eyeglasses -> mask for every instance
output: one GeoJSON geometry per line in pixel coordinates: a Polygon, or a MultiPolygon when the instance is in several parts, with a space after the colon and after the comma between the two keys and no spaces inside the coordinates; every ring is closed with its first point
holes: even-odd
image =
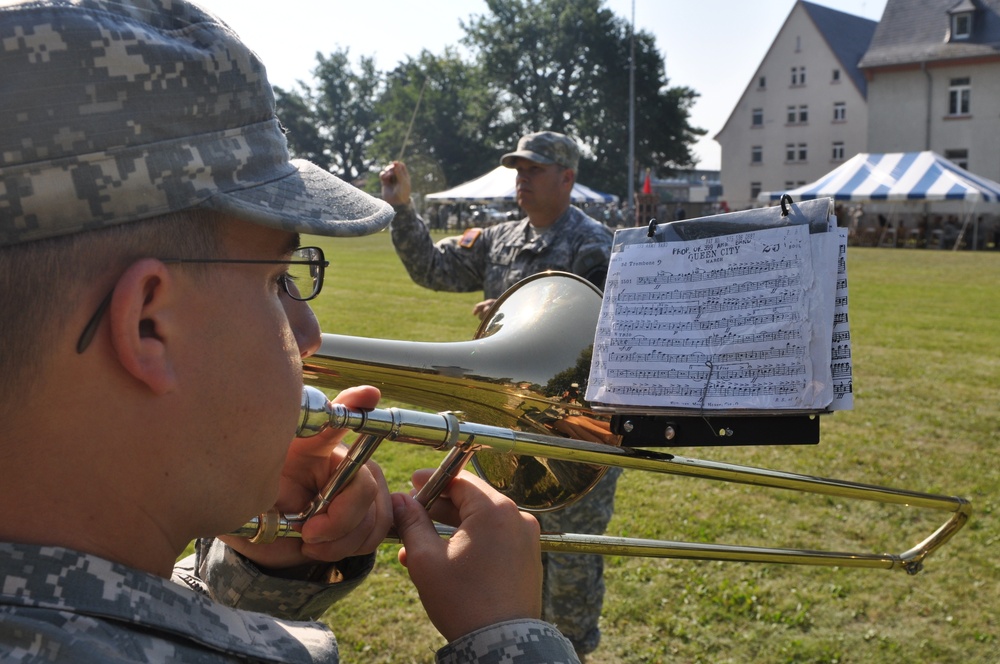
{"type": "MultiPolygon", "coordinates": [[[[324,279],[325,270],[329,265],[329,261],[325,260],[323,252],[319,247],[302,247],[291,251],[292,260],[193,259],[177,258],[158,259],[166,264],[258,264],[288,265],[288,269],[280,278],[281,285],[287,295],[296,301],[308,301],[316,297],[321,291],[324,279]]],[[[110,304],[113,293],[113,289],[104,299],[88,322],[78,340],[77,353],[83,353],[92,341],[104,313],[110,304]]]]}

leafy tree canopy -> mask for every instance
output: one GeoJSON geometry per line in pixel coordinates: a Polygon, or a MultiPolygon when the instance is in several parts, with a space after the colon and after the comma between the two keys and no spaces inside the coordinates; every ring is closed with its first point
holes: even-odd
{"type": "Polygon", "coordinates": [[[377,169],[400,156],[411,167],[417,192],[435,191],[475,177],[493,167],[502,153],[513,148],[521,134],[549,129],[577,138],[583,150],[579,180],[595,188],[625,196],[628,188],[629,116],[629,72],[634,52],[636,174],[646,165],[661,173],[693,165],[691,147],[704,130],[690,126],[690,110],[698,94],[688,87],[669,87],[664,64],[652,35],[641,31],[631,39],[630,24],[603,6],[603,0],[486,0],[488,12],[462,23],[466,58],[452,45],[438,55],[425,51],[406,59],[387,72],[377,72],[371,57],[360,57],[355,70],[343,49],[327,56],[318,53],[314,88],[300,82],[294,91],[276,89],[279,117],[287,128],[291,151],[351,181],[367,177],[369,190],[377,190],[377,169]]]}
{"type": "MultiPolygon", "coordinates": [[[[571,135],[581,142],[585,157],[578,178],[593,187],[624,195],[627,189],[629,129],[629,66],[632,49],[630,24],[603,6],[603,0],[486,0],[490,12],[463,25],[466,32],[465,42],[472,50],[517,128],[509,140],[513,144],[522,133],[549,129],[571,135]]],[[[689,125],[689,111],[698,94],[688,88],[669,88],[663,60],[650,33],[641,32],[634,35],[636,161],[662,171],[694,165],[690,147],[704,131],[689,125]]]]}
{"type": "Polygon", "coordinates": [[[316,53],[317,65],[312,73],[316,83],[315,89],[300,81],[295,90],[287,91],[276,86],[275,93],[278,118],[286,128],[290,149],[296,157],[307,159],[348,181],[354,181],[368,173],[375,165],[370,151],[378,119],[374,105],[383,91],[382,77],[377,71],[372,57],[360,57],[357,71],[350,65],[348,50],[339,50],[327,56],[316,53]]]}

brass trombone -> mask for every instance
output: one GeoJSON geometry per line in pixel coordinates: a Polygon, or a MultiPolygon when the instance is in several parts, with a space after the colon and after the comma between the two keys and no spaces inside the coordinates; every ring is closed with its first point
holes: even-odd
{"type": "MultiPolygon", "coordinates": [[[[558,509],[585,495],[609,466],[946,511],[950,518],[917,545],[900,554],[857,553],[696,543],[560,533],[542,533],[542,550],[570,553],[898,569],[916,574],[926,557],[949,540],[971,516],[971,504],[964,499],[683,457],[635,447],[622,447],[609,426],[610,414],[592,409],[581,397],[589,371],[592,338],[600,311],[601,293],[587,282],[567,273],[545,273],[522,281],[499,299],[470,342],[431,343],[381,340],[325,334],[320,351],[306,362],[307,383],[332,390],[367,383],[381,388],[384,397],[426,408],[461,408],[461,414],[447,411],[434,413],[393,408],[361,411],[330,403],[318,388],[305,387],[299,435],[311,435],[326,427],[350,429],[360,434],[337,472],[305,511],[297,515],[261,514],[235,533],[259,541],[297,535],[295,526],[322,509],[385,439],[429,446],[448,454],[417,498],[427,506],[470,459],[477,472],[529,513],[558,509]]],[[[440,525],[442,536],[451,531],[440,525]]]]}

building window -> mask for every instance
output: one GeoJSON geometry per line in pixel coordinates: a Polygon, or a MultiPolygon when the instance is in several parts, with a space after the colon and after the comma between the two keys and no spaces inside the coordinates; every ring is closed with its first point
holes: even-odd
{"type": "Polygon", "coordinates": [[[966,115],[970,114],[971,81],[969,77],[951,79],[949,89],[949,107],[948,114],[953,116],[958,115],[966,115]]]}
{"type": "Polygon", "coordinates": [[[805,85],[806,81],[806,68],[804,67],[791,67],[791,86],[798,86],[805,85]]]}
{"type": "Polygon", "coordinates": [[[968,169],[968,149],[954,149],[952,150],[946,150],[944,154],[945,158],[961,168],[968,169]]]}
{"type": "Polygon", "coordinates": [[[784,186],[784,190],[787,191],[795,188],[795,184],[794,181],[785,181],[784,186]]]}
{"type": "Polygon", "coordinates": [[[803,162],[807,161],[808,155],[808,151],[807,144],[803,143],[795,144],[788,143],[790,144],[786,144],[786,162],[803,162]]]}
{"type": "Polygon", "coordinates": [[[760,182],[750,182],[750,200],[756,200],[762,189],[762,186],[760,182]]]}
{"type": "Polygon", "coordinates": [[[971,37],[973,16],[972,12],[962,12],[951,15],[951,23],[950,40],[967,40],[971,37]]]}
{"type": "Polygon", "coordinates": [[[758,89],[762,89],[766,88],[766,78],[765,76],[761,76],[758,80],[758,89]]]}
{"type": "Polygon", "coordinates": [[[763,109],[757,108],[752,109],[752,127],[759,127],[763,125],[763,109]]]}
{"type": "Polygon", "coordinates": [[[832,79],[831,79],[833,83],[839,83],[841,78],[841,69],[833,69],[832,72],[832,79]]]}
{"type": "Polygon", "coordinates": [[[800,106],[787,106],[786,113],[787,124],[804,124],[808,122],[808,105],[802,105],[800,106]]]}
{"type": "Polygon", "coordinates": [[[844,161],[844,142],[833,142],[832,147],[832,161],[844,161]]]}
{"type": "Polygon", "coordinates": [[[846,102],[835,102],[833,108],[833,122],[841,122],[846,121],[846,102]]]}
{"type": "Polygon", "coordinates": [[[762,146],[753,146],[751,149],[751,164],[758,164],[762,163],[762,146]]]}

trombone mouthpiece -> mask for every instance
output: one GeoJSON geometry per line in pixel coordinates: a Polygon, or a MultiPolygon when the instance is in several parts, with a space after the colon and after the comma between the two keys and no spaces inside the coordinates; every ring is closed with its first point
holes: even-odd
{"type": "Polygon", "coordinates": [[[300,421],[296,433],[296,437],[310,437],[319,433],[330,425],[330,403],[323,391],[311,386],[304,386],[300,410],[300,421]]]}

